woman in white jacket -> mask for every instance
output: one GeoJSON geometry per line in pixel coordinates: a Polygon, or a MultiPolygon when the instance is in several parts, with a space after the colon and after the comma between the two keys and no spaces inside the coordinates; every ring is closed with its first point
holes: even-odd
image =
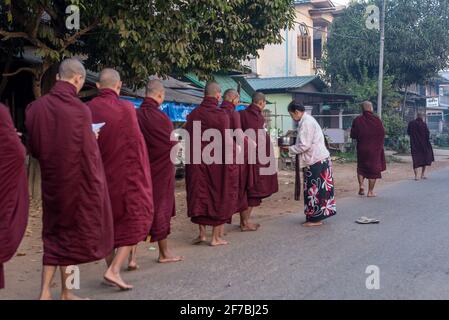
{"type": "Polygon", "coordinates": [[[303,226],[309,227],[322,226],[323,220],[336,215],[336,203],[334,193],[334,187],[332,163],[329,152],[326,146],[324,134],[320,126],[315,118],[305,112],[304,106],[298,103],[293,102],[288,106],[288,110],[293,120],[298,121],[297,137],[296,144],[288,148],[290,156],[299,155],[300,161],[300,167],[304,173],[304,198],[306,221],[303,226]]]}

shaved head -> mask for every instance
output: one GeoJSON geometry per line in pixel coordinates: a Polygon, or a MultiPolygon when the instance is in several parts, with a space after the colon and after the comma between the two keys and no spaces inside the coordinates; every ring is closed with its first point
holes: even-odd
{"type": "Polygon", "coordinates": [[[234,89],[229,89],[224,92],[223,99],[226,101],[231,102],[235,99],[239,97],[239,93],[234,89]]]}
{"type": "Polygon", "coordinates": [[[59,67],[59,71],[58,72],[60,80],[71,80],[76,76],[82,76],[84,79],[86,76],[86,71],[82,63],[78,60],[73,58],[69,58],[62,61],[59,67]]]}
{"type": "Polygon", "coordinates": [[[262,103],[266,102],[266,98],[264,94],[260,92],[256,92],[252,97],[252,103],[255,104],[260,105],[258,104],[262,103]]]}
{"type": "Polygon", "coordinates": [[[146,86],[146,96],[149,97],[153,97],[157,95],[165,92],[165,89],[162,82],[159,80],[155,79],[149,81],[146,86]]]}
{"type": "Polygon", "coordinates": [[[369,101],[365,101],[361,103],[362,112],[363,111],[373,112],[374,108],[373,110],[373,104],[369,101]]]}
{"type": "Polygon", "coordinates": [[[208,97],[216,97],[221,95],[221,89],[218,83],[214,81],[213,81],[206,83],[205,92],[205,96],[208,97]]]}
{"type": "Polygon", "coordinates": [[[107,68],[102,70],[99,76],[99,82],[100,88],[115,88],[119,84],[121,80],[120,78],[120,74],[115,70],[111,68],[107,68]]]}
{"type": "Polygon", "coordinates": [[[157,102],[160,106],[165,100],[165,89],[163,84],[162,81],[161,81],[157,79],[153,79],[148,82],[146,86],[146,96],[147,98],[151,98],[157,102]]]}

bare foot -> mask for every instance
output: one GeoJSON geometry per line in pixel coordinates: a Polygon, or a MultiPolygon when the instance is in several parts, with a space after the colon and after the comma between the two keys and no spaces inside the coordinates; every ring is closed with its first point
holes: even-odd
{"type": "Polygon", "coordinates": [[[247,232],[256,231],[260,228],[260,224],[256,224],[248,223],[245,225],[241,225],[240,227],[242,232],[247,232]]]}
{"type": "Polygon", "coordinates": [[[104,280],[114,285],[120,289],[120,290],[125,291],[133,289],[133,286],[131,285],[126,284],[120,276],[120,274],[114,273],[109,269],[108,269],[104,275],[104,280]]]}
{"type": "Polygon", "coordinates": [[[304,224],[303,222],[303,227],[318,227],[323,225],[323,223],[321,222],[305,222],[304,224]]]}
{"type": "Polygon", "coordinates": [[[375,193],[371,192],[369,193],[368,193],[367,197],[370,198],[376,198],[377,196],[375,193]]]}
{"type": "Polygon", "coordinates": [[[429,179],[425,176],[422,176],[421,179],[425,180],[429,179]]]}
{"type": "Polygon", "coordinates": [[[214,246],[213,247],[217,246],[228,245],[229,243],[228,241],[221,239],[213,239],[210,244],[210,246],[214,246]]]}
{"type": "Polygon", "coordinates": [[[73,294],[74,293],[68,292],[63,292],[61,295],[61,300],[91,300],[88,298],[82,298],[73,294]]]}
{"type": "Polygon", "coordinates": [[[184,257],[180,256],[173,256],[169,255],[165,257],[159,257],[158,262],[161,263],[169,263],[180,262],[184,260],[184,257]]]}
{"type": "Polygon", "coordinates": [[[204,236],[200,236],[198,237],[192,241],[192,244],[195,245],[199,245],[205,242],[206,242],[206,237],[204,236]]]}
{"type": "Polygon", "coordinates": [[[414,180],[416,181],[418,181],[421,180],[417,177],[416,176],[414,180]]]}
{"type": "Polygon", "coordinates": [[[362,187],[361,189],[360,187],[358,195],[363,196],[365,195],[365,191],[362,187]]]}
{"type": "Polygon", "coordinates": [[[127,271],[135,271],[139,269],[140,268],[139,265],[135,262],[129,262],[127,269],[127,271]]]}

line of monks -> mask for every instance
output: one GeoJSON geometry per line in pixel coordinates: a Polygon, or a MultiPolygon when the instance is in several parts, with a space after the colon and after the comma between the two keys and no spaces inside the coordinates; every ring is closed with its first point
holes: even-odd
{"type": "MultiPolygon", "coordinates": [[[[170,222],[175,213],[175,168],[170,156],[172,149],[177,147],[177,142],[171,140],[173,125],[168,117],[159,108],[165,98],[164,87],[159,80],[150,80],[146,87],[146,97],[137,112],[131,103],[118,99],[122,84],[119,73],[112,69],[105,69],[100,74],[98,83],[99,95],[85,105],[78,97],[87,75],[82,63],[75,59],[66,59],[60,65],[56,83],[49,93],[31,103],[26,110],[27,145],[29,153],[40,162],[42,185],[43,222],[42,233],[44,253],[40,299],[52,299],[51,284],[59,266],[61,274],[61,299],[79,299],[67,286],[72,266],[104,259],[108,263],[103,282],[126,291],[133,288],[121,278],[120,271],[128,259],[128,270],[137,270],[136,245],[148,238],[159,245],[159,263],[183,261],[183,257],[175,255],[169,250],[167,239],[170,233],[170,222]],[[94,124],[105,124],[99,131],[94,131],[94,124]]],[[[212,227],[211,247],[228,244],[224,237],[224,225],[230,223],[234,214],[239,213],[241,231],[256,231],[260,225],[250,222],[251,211],[266,198],[278,191],[277,174],[261,175],[259,169],[265,166],[256,161],[255,165],[243,164],[186,164],[186,183],[188,214],[192,222],[199,226],[199,235],[194,244],[206,242],[206,227],[212,227]]],[[[0,209],[0,288],[4,287],[3,264],[13,256],[19,245],[26,229],[29,203],[25,164],[26,150],[20,141],[7,108],[0,105],[0,209]]],[[[256,93],[253,102],[245,111],[236,112],[235,108],[239,103],[239,93],[234,90],[225,91],[221,107],[221,89],[217,83],[211,82],[206,85],[204,102],[188,116],[185,129],[192,134],[193,122],[201,121],[201,135],[210,128],[224,132],[229,129],[265,129],[265,122],[262,111],[266,104],[264,94],[256,93]]],[[[267,133],[263,148],[273,149],[267,133]]],[[[257,145],[258,141],[244,137],[245,143],[257,145]]]]}

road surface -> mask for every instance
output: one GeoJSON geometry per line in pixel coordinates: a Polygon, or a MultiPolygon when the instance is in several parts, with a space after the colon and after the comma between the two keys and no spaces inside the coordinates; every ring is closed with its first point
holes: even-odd
{"type": "MultiPolygon", "coordinates": [[[[306,229],[301,226],[305,216],[298,214],[277,217],[265,222],[258,233],[240,233],[234,226],[227,235],[232,244],[221,248],[184,246],[180,251],[187,258],[183,263],[164,265],[155,263],[149,259],[140,260],[141,270],[133,273],[125,273],[124,278],[135,285],[134,291],[120,292],[102,285],[99,279],[103,271],[103,264],[89,264],[81,268],[81,289],[78,294],[95,299],[449,299],[449,168],[432,173],[429,180],[417,182],[411,180],[395,183],[378,190],[378,199],[369,199],[356,196],[337,201],[338,215],[327,222],[325,226],[315,229],[306,229]],[[367,290],[366,280],[369,275],[365,273],[367,266],[378,266],[380,290],[367,290]],[[379,225],[358,225],[353,222],[362,215],[382,220],[379,225]]],[[[8,283],[9,289],[0,293],[0,299],[35,299],[39,286],[39,272],[34,273],[31,281],[23,282],[15,287],[11,279],[8,283]]]]}

